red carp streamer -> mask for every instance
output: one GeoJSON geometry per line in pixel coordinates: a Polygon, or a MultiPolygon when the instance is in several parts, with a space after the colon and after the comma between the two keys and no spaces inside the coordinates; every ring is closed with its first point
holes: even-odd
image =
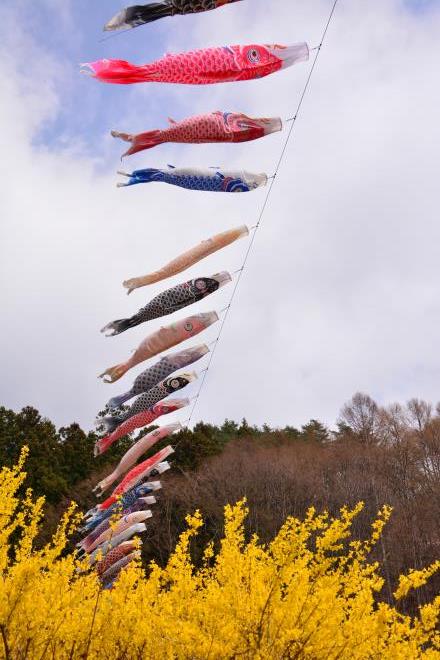
{"type": "Polygon", "coordinates": [[[167,446],[152,456],[133,468],[124,478],[108,498],[96,506],[97,510],[100,511],[107,509],[113,504],[118,501],[118,497],[132,488],[143,479],[147,478],[153,469],[157,464],[162,462],[175,451],[171,446],[167,446]]]}
{"type": "Polygon", "coordinates": [[[288,47],[280,45],[240,45],[216,47],[190,51],[178,54],[167,54],[162,58],[149,64],[135,65],[123,60],[114,60],[104,59],[82,65],[82,71],[104,82],[120,84],[128,84],[146,82],[193,84],[197,85],[250,80],[264,77],[296,63],[307,60],[309,56],[309,46],[305,43],[299,43],[288,47]]]}
{"type": "Polygon", "coordinates": [[[158,403],[151,408],[130,418],[123,423],[113,432],[105,437],[98,440],[95,445],[94,454],[97,456],[107,451],[110,446],[123,437],[131,433],[138,428],[142,428],[151,424],[157,419],[163,415],[171,413],[189,405],[190,401],[187,399],[172,399],[168,402],[162,402],[158,403]]]}
{"type": "Polygon", "coordinates": [[[165,129],[154,130],[138,134],[132,134],[115,131],[111,132],[112,136],[131,143],[131,147],[124,153],[123,157],[148,149],[167,142],[200,144],[207,143],[221,143],[225,142],[238,143],[255,140],[274,132],[282,131],[282,122],[280,118],[252,118],[243,114],[217,111],[211,113],[193,116],[179,122],[169,119],[170,126],[165,129]]]}

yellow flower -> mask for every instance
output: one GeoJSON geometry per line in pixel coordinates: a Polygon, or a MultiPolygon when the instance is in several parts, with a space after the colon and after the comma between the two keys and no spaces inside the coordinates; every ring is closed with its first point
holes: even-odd
{"type": "MultiPolygon", "coordinates": [[[[41,520],[43,502],[28,491],[21,502],[17,494],[24,481],[24,451],[16,468],[0,470],[0,656],[9,660],[51,658],[58,660],[100,659],[209,660],[240,658],[247,660],[279,660],[292,658],[316,660],[403,660],[423,658],[434,660],[440,658],[439,620],[440,597],[420,608],[418,618],[403,617],[394,607],[376,600],[383,584],[379,565],[368,560],[368,554],[379,539],[392,510],[384,506],[373,525],[369,539],[350,541],[353,521],[362,509],[362,502],[353,509],[343,508],[337,518],[310,509],[303,520],[290,516],[270,544],[262,544],[255,535],[247,542],[244,525],[248,511],[245,500],[225,508],[225,535],[216,554],[212,542],[206,547],[201,567],[194,566],[189,548],[203,523],[199,511],[187,517],[187,526],[165,568],[152,563],[146,573],[137,562],[124,569],[112,590],[103,591],[95,574],[84,570],[85,564],[65,552],[67,540],[81,518],[73,503],[64,515],[50,544],[37,550],[34,543],[41,520]]],[[[440,568],[440,561],[431,566],[402,576],[394,597],[401,598],[424,583],[440,568]]]]}

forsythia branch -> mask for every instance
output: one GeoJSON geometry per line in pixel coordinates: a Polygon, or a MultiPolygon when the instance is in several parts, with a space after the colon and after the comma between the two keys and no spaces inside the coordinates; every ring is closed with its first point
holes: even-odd
{"type": "MultiPolygon", "coordinates": [[[[103,591],[96,575],[78,570],[80,563],[74,555],[65,555],[66,542],[80,520],[73,504],[63,517],[51,542],[41,550],[34,548],[42,513],[42,501],[34,501],[29,490],[21,501],[18,493],[23,481],[24,457],[16,468],[0,470],[0,500],[3,514],[0,518],[0,629],[5,660],[35,660],[49,654],[58,660],[121,658],[220,660],[240,657],[246,660],[309,658],[320,660],[347,660],[411,658],[433,660],[439,657],[438,625],[440,610],[440,597],[420,608],[418,618],[403,616],[396,608],[379,600],[382,581],[379,565],[368,560],[368,553],[380,538],[392,510],[384,506],[372,526],[370,537],[361,541],[351,541],[353,523],[363,507],[343,508],[337,518],[310,508],[303,520],[290,516],[270,544],[262,544],[255,534],[249,541],[244,528],[248,511],[245,499],[225,509],[225,532],[217,554],[212,543],[206,547],[201,567],[194,565],[189,546],[203,524],[200,512],[187,516],[187,527],[164,569],[153,563],[146,574],[137,561],[122,572],[113,589],[103,591]]],[[[401,577],[395,595],[398,600],[422,585],[440,568],[440,561],[401,577]]]]}

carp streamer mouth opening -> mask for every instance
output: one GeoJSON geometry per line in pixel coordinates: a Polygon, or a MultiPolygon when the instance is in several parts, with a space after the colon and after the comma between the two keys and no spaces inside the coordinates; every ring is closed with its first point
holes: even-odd
{"type": "Polygon", "coordinates": [[[302,43],[289,46],[283,46],[275,45],[267,47],[271,54],[281,60],[282,62],[281,68],[283,69],[302,61],[307,61],[309,58],[309,48],[307,43],[302,43]]]}

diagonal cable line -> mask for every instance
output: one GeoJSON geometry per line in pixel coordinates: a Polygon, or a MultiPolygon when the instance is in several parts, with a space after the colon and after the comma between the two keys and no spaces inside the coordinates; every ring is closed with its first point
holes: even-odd
{"type": "Polygon", "coordinates": [[[320,53],[337,6],[338,0],[334,0],[331,10],[323,31],[319,45],[315,49],[315,55],[307,78],[294,114],[291,118],[287,120],[290,124],[289,130],[286,138],[283,144],[280,155],[276,164],[274,176],[270,177],[270,181],[268,189],[260,211],[256,225],[253,227],[254,231],[244,257],[241,268],[237,271],[238,275],[228,304],[225,309],[225,313],[222,320],[217,337],[213,342],[213,346],[206,369],[204,370],[203,375],[197,395],[194,398],[194,402],[186,426],[189,426],[192,419],[206,381],[207,375],[209,371],[233,303],[242,277],[255,241],[258,230],[262,223],[276,180],[277,175],[283,162],[301,109],[306,95],[308,91],[313,74],[315,70],[320,53]]]}

